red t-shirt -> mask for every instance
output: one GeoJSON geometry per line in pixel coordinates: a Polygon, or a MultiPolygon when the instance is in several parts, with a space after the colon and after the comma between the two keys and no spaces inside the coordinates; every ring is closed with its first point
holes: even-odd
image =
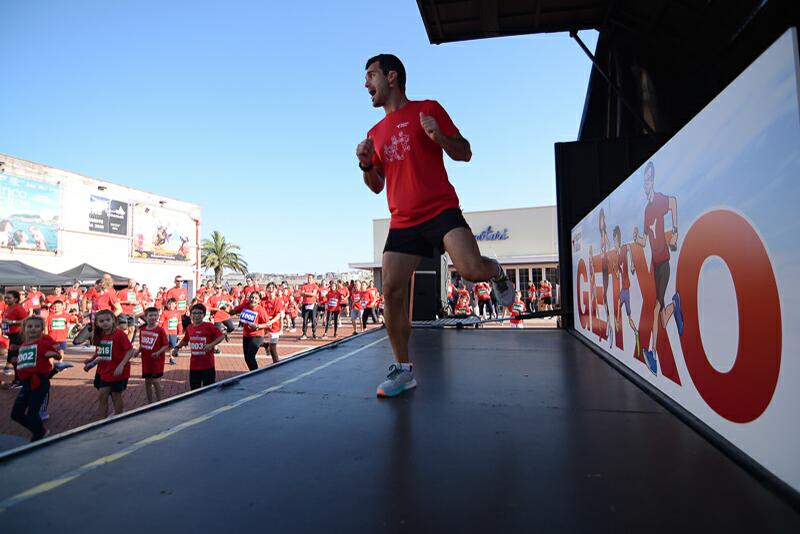
{"type": "Polygon", "coordinates": [[[214,369],[215,365],[214,348],[207,352],[204,350],[204,346],[214,341],[224,334],[212,323],[204,322],[197,326],[191,324],[187,326],[184,338],[188,341],[191,352],[190,366],[190,370],[201,370],[214,369]]]}
{"type": "Polygon", "coordinates": [[[79,287],[78,289],[70,288],[65,292],[67,302],[70,304],[78,304],[79,300],[83,296],[83,292],[79,287]]]}
{"type": "Polygon", "coordinates": [[[528,300],[535,300],[537,292],[535,284],[530,283],[532,284],[529,284],[527,292],[528,296],[528,300]]]}
{"type": "Polygon", "coordinates": [[[448,299],[452,299],[453,297],[454,292],[455,288],[454,284],[450,283],[448,283],[447,295],[448,299]]]}
{"type": "Polygon", "coordinates": [[[45,301],[45,295],[40,291],[29,291],[27,295],[27,300],[34,309],[40,308],[45,301]]]}
{"type": "Polygon", "coordinates": [[[58,300],[65,304],[67,303],[67,299],[66,295],[62,293],[61,295],[57,295],[53,294],[49,295],[45,298],[45,300],[48,305],[49,306],[53,304],[54,302],[58,300]]]}
{"type": "Polygon", "coordinates": [[[68,324],[70,321],[70,316],[64,312],[56,314],[50,314],[47,320],[48,334],[55,342],[63,342],[67,341],[68,333],[68,324]]]}
{"type": "Polygon", "coordinates": [[[443,149],[427,136],[420,122],[420,113],[434,117],[443,135],[452,136],[460,133],[442,106],[434,100],[410,101],[402,108],[390,113],[368,131],[367,135],[374,143],[373,164],[381,170],[386,178],[387,200],[391,215],[390,228],[407,228],[421,223],[434,217],[446,209],[459,207],[459,200],[453,187],[449,182],[443,159],[443,149]]]}
{"type": "Polygon", "coordinates": [[[96,312],[103,310],[108,310],[113,312],[118,301],[115,292],[114,294],[109,290],[101,294],[96,293],[92,301],[92,310],[96,312]]]}
{"type": "Polygon", "coordinates": [[[255,284],[251,286],[245,286],[242,291],[242,295],[244,299],[247,299],[249,296],[253,291],[259,291],[260,289],[259,284],[255,284]]]}
{"type": "Polygon", "coordinates": [[[373,308],[377,308],[377,304],[380,296],[380,294],[377,288],[368,288],[365,292],[367,302],[366,307],[373,308]]]}
{"type": "Polygon", "coordinates": [[[331,312],[340,311],[341,307],[341,295],[339,291],[329,291],[325,303],[326,309],[331,312]]]}
{"type": "Polygon", "coordinates": [[[644,222],[644,231],[649,237],[652,255],[652,264],[656,266],[670,260],[670,254],[664,231],[664,216],[669,212],[669,198],[661,193],[654,192],[652,201],[645,207],[644,222]]]}
{"type": "Polygon", "coordinates": [[[232,305],[231,298],[228,294],[224,293],[211,296],[208,300],[208,304],[211,312],[213,312],[213,321],[216,323],[222,322],[230,318],[230,314],[221,307],[229,308],[232,305]]]}
{"type": "Polygon", "coordinates": [[[464,298],[468,304],[470,301],[470,296],[469,292],[466,288],[457,289],[457,290],[459,297],[459,299],[464,298]]]}
{"type": "Polygon", "coordinates": [[[469,305],[469,303],[462,299],[460,299],[455,308],[454,313],[456,315],[470,315],[472,311],[469,305]]]}
{"type": "MultiPolygon", "coordinates": [[[[304,284],[301,288],[301,293],[309,293],[311,292],[318,293],[319,287],[315,282],[310,284],[304,284]]],[[[317,296],[308,296],[302,295],[302,305],[314,304],[317,300],[317,296]]]]}
{"type": "Polygon", "coordinates": [[[540,285],[540,296],[543,298],[547,298],[552,296],[552,286],[547,282],[542,282],[540,285]]]}
{"type": "Polygon", "coordinates": [[[6,322],[10,320],[15,321],[21,321],[30,315],[23,305],[17,303],[4,310],[3,315],[2,328],[5,335],[17,334],[21,332],[22,325],[21,323],[15,324],[9,324],[6,322]]]}
{"type": "Polygon", "coordinates": [[[318,297],[318,301],[319,303],[324,305],[327,301],[327,296],[329,292],[330,291],[329,286],[321,285],[320,287],[319,285],[318,297]]]}
{"type": "Polygon", "coordinates": [[[133,347],[126,333],[119,329],[115,329],[112,333],[102,335],[97,349],[98,359],[97,371],[104,382],[114,382],[123,380],[130,377],[130,361],[126,364],[120,376],[114,376],[114,372],[129,350],[133,347]]]}
{"type": "Polygon", "coordinates": [[[265,329],[256,329],[253,325],[266,323],[270,318],[269,316],[262,306],[263,302],[254,308],[251,308],[249,302],[244,302],[233,309],[233,314],[240,313],[240,321],[243,325],[243,337],[253,337],[264,336],[265,332],[265,329]],[[251,323],[245,321],[241,314],[245,309],[255,313],[255,318],[252,325],[251,323]]]}
{"type": "Polygon", "coordinates": [[[52,369],[52,364],[46,354],[48,352],[57,352],[55,345],[55,341],[50,337],[46,335],[42,335],[37,341],[29,343],[25,343],[20,346],[19,353],[17,359],[17,371],[19,380],[26,380],[30,379],[35,375],[49,374],[52,369]]]}
{"type": "Polygon", "coordinates": [[[351,292],[351,296],[353,304],[352,307],[357,310],[364,310],[366,301],[361,291],[354,290],[351,292]]]}
{"type": "Polygon", "coordinates": [[[177,310],[163,310],[158,324],[170,335],[180,335],[182,332],[182,322],[181,317],[183,314],[177,310]]]}
{"type": "MultiPolygon", "coordinates": [[[[279,315],[284,309],[285,304],[282,298],[276,296],[274,299],[262,301],[262,307],[267,316],[267,320],[270,320],[279,315]]],[[[271,333],[277,333],[282,331],[282,320],[277,320],[268,327],[268,331],[271,333]]]]}
{"type": "Polygon", "coordinates": [[[141,310],[139,313],[134,313],[134,308],[138,305],[139,309],[141,306],[138,301],[138,295],[134,288],[126,288],[117,293],[123,313],[127,314],[141,314],[141,310]]]}
{"type": "Polygon", "coordinates": [[[520,315],[525,312],[525,306],[523,302],[519,300],[515,300],[513,304],[508,307],[511,317],[510,321],[513,325],[522,322],[522,320],[517,318],[520,315]]]}
{"type": "Polygon", "coordinates": [[[186,288],[182,287],[177,288],[173,287],[174,288],[169,289],[164,296],[164,302],[171,298],[175,299],[177,306],[176,310],[182,313],[186,312],[187,308],[188,298],[188,292],[186,288]]]}
{"type": "Polygon", "coordinates": [[[152,354],[169,344],[168,336],[165,330],[157,325],[154,329],[150,329],[145,326],[139,329],[139,336],[140,354],[142,362],[142,374],[156,374],[163,373],[165,357],[165,353],[160,354],[158,357],[154,358],[152,354]]]}
{"type": "Polygon", "coordinates": [[[491,299],[491,290],[489,284],[485,282],[482,282],[475,284],[475,289],[477,296],[478,300],[487,301],[491,299]]]}
{"type": "Polygon", "coordinates": [[[346,287],[342,287],[337,290],[339,291],[338,292],[340,297],[340,306],[342,305],[346,305],[348,304],[348,300],[350,296],[350,292],[348,288],[346,287]]]}

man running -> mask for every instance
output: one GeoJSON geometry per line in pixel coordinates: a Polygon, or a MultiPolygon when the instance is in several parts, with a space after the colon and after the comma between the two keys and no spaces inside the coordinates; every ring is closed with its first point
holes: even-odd
{"type": "Polygon", "coordinates": [[[656,291],[656,300],[654,308],[652,331],[652,348],[643,350],[648,368],[654,375],[658,373],[657,343],[659,324],[665,329],[673,313],[679,334],[683,335],[683,316],[681,310],[680,297],[677,291],[672,298],[672,302],[666,305],[664,299],[670,276],[670,249],[676,250],[678,237],[677,215],[677,201],[675,197],[670,197],[654,191],[654,164],[648,161],[644,171],[644,190],[647,200],[644,216],[644,235],[639,234],[638,227],[634,228],[634,243],[642,247],[649,243],[651,249],[652,267],[656,291]],[[664,228],[664,216],[671,212],[672,232],[668,242],[664,228]]]}
{"type": "Polygon", "coordinates": [[[472,155],[469,142],[463,137],[441,105],[433,100],[412,101],[405,94],[406,72],[402,63],[395,55],[381,54],[367,60],[365,85],[371,97],[373,107],[382,107],[387,115],[369,131],[366,138],[357,146],[356,153],[365,184],[377,195],[386,187],[391,220],[382,260],[383,289],[385,304],[385,322],[396,362],[391,366],[387,380],[378,386],[377,395],[393,396],[416,386],[408,353],[408,341],[412,330],[408,315],[408,283],[421,258],[448,252],[455,268],[465,278],[472,281],[492,281],[504,307],[513,304],[514,289],[498,262],[481,256],[477,243],[459,208],[459,200],[444,168],[443,151],[454,161],[469,161],[472,155]]]}

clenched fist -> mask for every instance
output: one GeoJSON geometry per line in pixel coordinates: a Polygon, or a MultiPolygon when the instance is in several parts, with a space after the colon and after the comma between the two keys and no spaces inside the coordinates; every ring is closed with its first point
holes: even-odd
{"type": "Polygon", "coordinates": [[[360,143],[357,147],[356,152],[357,157],[362,166],[366,167],[370,165],[372,161],[374,150],[374,143],[371,138],[367,138],[360,143]]]}
{"type": "Polygon", "coordinates": [[[435,118],[431,116],[425,115],[424,113],[420,112],[419,116],[421,125],[427,134],[433,141],[438,143],[441,135],[441,131],[437,122],[435,118]]]}

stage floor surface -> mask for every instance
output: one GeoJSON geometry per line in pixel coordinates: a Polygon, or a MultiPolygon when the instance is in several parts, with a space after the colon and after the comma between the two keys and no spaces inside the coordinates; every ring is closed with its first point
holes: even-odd
{"type": "Polygon", "coordinates": [[[652,532],[800,532],[800,513],[567,332],[556,330],[415,330],[411,342],[418,388],[393,399],[377,399],[374,392],[392,360],[386,330],[377,330],[248,376],[223,388],[213,388],[45,443],[27,452],[0,459],[0,529],[4,532],[144,532],[148,531],[401,532],[618,532],[635,528],[652,532]]]}

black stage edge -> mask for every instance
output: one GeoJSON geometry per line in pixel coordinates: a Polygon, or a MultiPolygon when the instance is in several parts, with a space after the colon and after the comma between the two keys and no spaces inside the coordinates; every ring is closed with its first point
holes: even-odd
{"type": "Polygon", "coordinates": [[[226,531],[322,532],[638,532],[800,532],[800,514],[745,469],[569,333],[558,330],[415,330],[410,341],[419,387],[395,399],[376,399],[375,389],[393,358],[384,330],[373,330],[335,348],[325,348],[261,372],[242,376],[237,383],[192,394],[159,409],[140,412],[0,460],[0,528],[3,533],[53,531],[63,532],[226,531]]]}
{"type": "Polygon", "coordinates": [[[765,468],[716,431],[672,399],[663,393],[619,361],[592,343],[573,328],[567,331],[608,364],[624,376],[657,402],[669,410],[677,417],[714,445],[749,472],[757,481],[769,487],[791,507],[800,512],[800,493],[765,468]]]}

